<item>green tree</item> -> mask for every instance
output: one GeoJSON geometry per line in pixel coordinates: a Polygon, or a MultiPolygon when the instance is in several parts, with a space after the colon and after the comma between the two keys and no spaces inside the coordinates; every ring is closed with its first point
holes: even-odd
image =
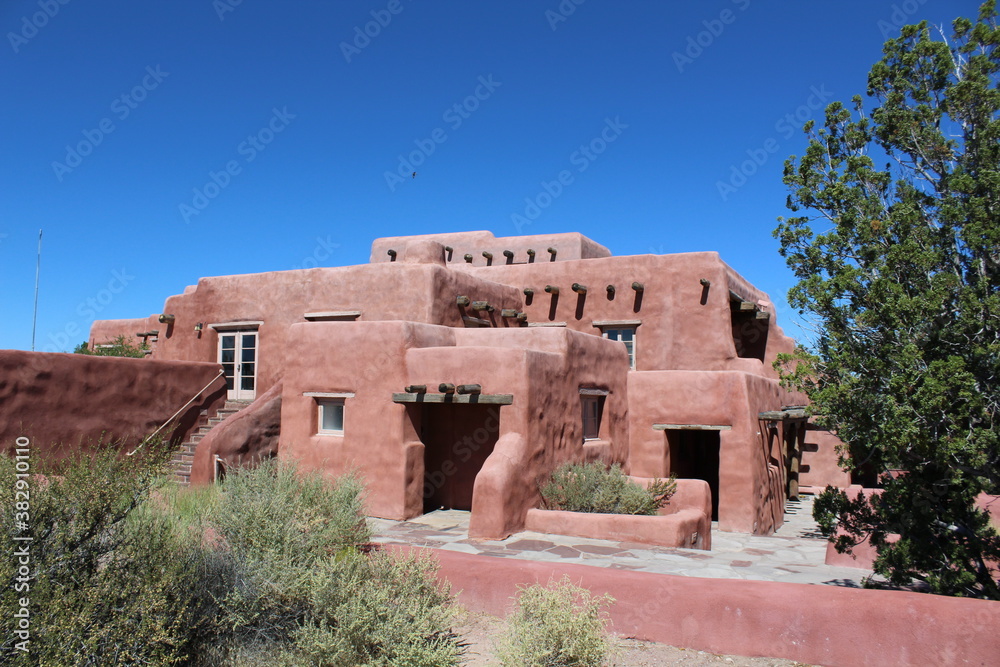
{"type": "Polygon", "coordinates": [[[956,18],[950,40],[924,23],[907,26],[884,46],[882,59],[869,71],[867,95],[878,105],[867,112],[859,95],[850,110],[838,102],[827,107],[824,127],[804,126],[810,140],[804,156],[786,161],[784,181],[791,192],[786,206],[798,216],[781,219],[775,235],[798,281],[788,295],[792,306],[815,317],[819,334],[813,349],[780,360],[787,383],[805,390],[824,421],[847,444],[841,463],[876,473],[883,493],[853,499],[829,487],[817,502],[817,520],[842,552],[866,539],[878,550],[875,571],[898,585],[921,579],[936,593],[1000,599],[1000,588],[989,563],[1000,560],[1000,539],[974,501],[980,493],[1000,493],[1000,290],[1000,82],[996,0],[981,5],[978,19],[956,18]]]}

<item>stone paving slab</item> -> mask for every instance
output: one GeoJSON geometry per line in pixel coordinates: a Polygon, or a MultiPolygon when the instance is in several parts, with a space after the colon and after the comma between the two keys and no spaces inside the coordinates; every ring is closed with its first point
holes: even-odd
{"type": "Polygon", "coordinates": [[[469,511],[441,510],[403,522],[371,518],[369,522],[374,534],[373,541],[388,544],[405,544],[500,557],[577,564],[687,576],[788,582],[853,587],[860,587],[862,578],[872,573],[866,570],[828,566],[824,563],[826,544],[812,519],[812,498],[806,495],[801,501],[790,501],[783,526],[771,537],[719,531],[714,522],[712,537],[713,549],[709,551],[660,547],[630,542],[620,542],[538,533],[526,531],[502,540],[478,540],[468,538],[469,511]]]}

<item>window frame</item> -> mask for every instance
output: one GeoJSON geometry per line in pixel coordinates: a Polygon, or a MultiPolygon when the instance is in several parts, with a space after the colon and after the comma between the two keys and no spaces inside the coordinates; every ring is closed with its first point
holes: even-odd
{"type": "Polygon", "coordinates": [[[316,402],[318,410],[317,413],[317,422],[316,435],[325,436],[343,436],[344,432],[346,411],[344,398],[317,398],[316,402]],[[339,408],[340,414],[340,429],[328,429],[324,428],[324,418],[326,410],[330,408],[339,408]]]}
{"type": "Polygon", "coordinates": [[[606,339],[621,342],[625,345],[629,355],[630,370],[636,370],[637,344],[637,338],[638,324],[632,323],[605,323],[600,326],[602,337],[606,339]],[[624,330],[629,330],[633,333],[631,341],[624,341],[619,338],[611,338],[608,331],[615,331],[620,332],[624,330]]]}
{"type": "Polygon", "coordinates": [[[602,433],[604,426],[604,420],[603,415],[605,407],[606,398],[609,392],[604,389],[580,387],[581,409],[581,422],[582,438],[584,443],[603,440],[602,433]],[[595,406],[596,414],[591,417],[588,413],[588,406],[595,406]],[[593,428],[588,430],[588,424],[593,428]]]}
{"type": "Polygon", "coordinates": [[[344,437],[346,428],[346,399],[354,397],[354,393],[348,392],[304,392],[302,396],[313,398],[316,406],[315,410],[316,420],[314,434],[318,436],[329,437],[344,437]],[[340,429],[323,429],[324,410],[328,407],[340,407],[340,429]]]}

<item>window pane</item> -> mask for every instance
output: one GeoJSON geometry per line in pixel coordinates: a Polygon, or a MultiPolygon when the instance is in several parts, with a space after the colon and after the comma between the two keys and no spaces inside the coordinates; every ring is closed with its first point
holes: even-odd
{"type": "Polygon", "coordinates": [[[241,390],[254,390],[254,377],[243,377],[241,380],[241,390]]]}
{"type": "Polygon", "coordinates": [[[343,427],[344,407],[342,403],[329,402],[325,402],[320,405],[321,422],[320,431],[343,431],[343,427]]]}
{"type": "Polygon", "coordinates": [[[235,335],[223,335],[221,338],[221,346],[223,350],[230,350],[235,349],[235,335]]]}

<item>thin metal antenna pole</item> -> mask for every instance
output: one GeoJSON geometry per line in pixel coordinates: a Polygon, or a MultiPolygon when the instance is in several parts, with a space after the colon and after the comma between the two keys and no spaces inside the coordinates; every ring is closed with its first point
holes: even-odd
{"type": "Polygon", "coordinates": [[[42,236],[42,231],[40,228],[39,232],[37,258],[36,261],[36,278],[35,283],[34,306],[32,332],[32,341],[31,350],[35,352],[35,342],[37,318],[38,295],[39,285],[40,263],[42,236]]]}

